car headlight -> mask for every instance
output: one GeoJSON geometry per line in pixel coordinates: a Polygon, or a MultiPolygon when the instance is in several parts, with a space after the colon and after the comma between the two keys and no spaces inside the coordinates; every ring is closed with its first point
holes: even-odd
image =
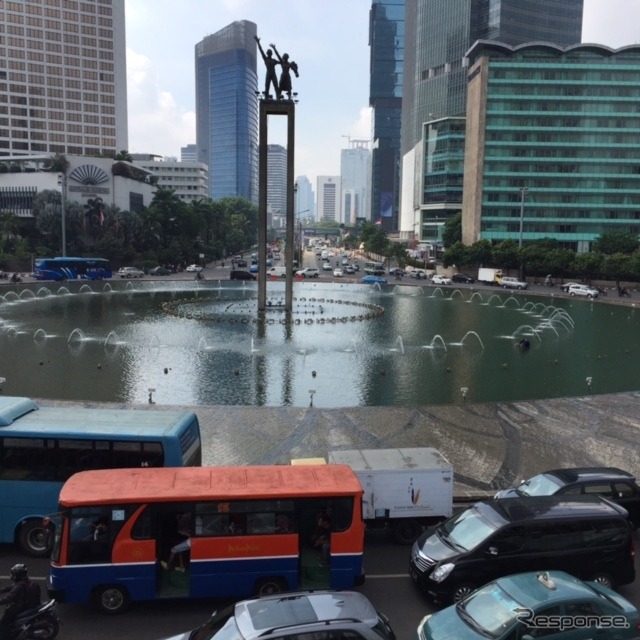
{"type": "Polygon", "coordinates": [[[436,582],[441,582],[446,579],[453,569],[455,565],[454,563],[446,563],[439,566],[431,573],[430,578],[436,582]]]}

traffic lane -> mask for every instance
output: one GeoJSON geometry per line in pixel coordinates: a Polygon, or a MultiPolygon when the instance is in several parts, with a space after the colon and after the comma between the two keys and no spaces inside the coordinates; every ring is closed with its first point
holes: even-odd
{"type": "MultiPolygon", "coordinates": [[[[210,616],[212,612],[225,606],[231,601],[212,599],[196,600],[168,600],[134,603],[130,611],[123,615],[110,617],[98,613],[89,606],[73,604],[60,604],[57,610],[62,623],[61,636],[67,640],[86,640],[88,633],[94,640],[112,640],[116,635],[122,640],[158,640],[183,631],[195,628],[210,616]]],[[[388,616],[398,640],[413,640],[418,623],[425,614],[438,610],[431,601],[420,591],[409,577],[407,571],[411,546],[395,544],[385,530],[370,530],[366,533],[365,548],[365,569],[367,577],[364,584],[357,589],[365,594],[379,610],[388,616]]],[[[44,589],[50,563],[44,558],[30,558],[20,554],[12,545],[0,545],[0,585],[7,585],[9,568],[18,561],[28,563],[31,575],[39,580],[44,589]]],[[[618,593],[640,608],[640,579],[633,584],[620,587],[618,593]]],[[[640,556],[636,554],[636,570],[640,575],[640,556]]],[[[640,535],[637,531],[635,536],[636,548],[640,542],[640,535]]]]}

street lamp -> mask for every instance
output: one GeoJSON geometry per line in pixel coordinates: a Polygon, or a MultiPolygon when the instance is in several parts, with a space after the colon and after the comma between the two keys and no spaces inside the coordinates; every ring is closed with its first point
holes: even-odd
{"type": "Polygon", "coordinates": [[[66,200],[67,180],[66,169],[58,174],[58,182],[61,187],[61,243],[62,244],[61,251],[62,257],[66,257],[66,200]]]}

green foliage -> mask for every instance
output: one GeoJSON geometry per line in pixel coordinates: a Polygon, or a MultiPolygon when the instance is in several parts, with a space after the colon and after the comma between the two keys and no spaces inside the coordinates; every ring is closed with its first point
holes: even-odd
{"type": "Polygon", "coordinates": [[[576,255],[572,265],[572,269],[573,273],[588,280],[598,277],[602,272],[602,267],[604,259],[604,255],[600,253],[582,253],[576,255]]]}
{"type": "Polygon", "coordinates": [[[386,232],[382,229],[380,225],[375,225],[368,222],[364,222],[361,227],[360,234],[361,241],[364,242],[364,248],[366,252],[379,255],[388,256],[389,254],[389,246],[390,242],[386,232]]]}
{"type": "Polygon", "coordinates": [[[455,265],[458,267],[466,266],[470,264],[469,260],[470,256],[469,248],[460,241],[455,243],[446,249],[443,256],[443,265],[447,267],[455,265]]]}
{"type": "Polygon", "coordinates": [[[468,255],[467,264],[474,265],[478,267],[483,266],[491,266],[493,263],[493,251],[491,242],[487,240],[479,240],[468,248],[468,255]]]}
{"type": "Polygon", "coordinates": [[[445,220],[442,238],[445,248],[452,246],[457,243],[462,241],[462,212],[458,212],[445,220]]]}
{"type": "Polygon", "coordinates": [[[631,254],[637,250],[640,245],[637,234],[618,232],[608,232],[603,234],[592,244],[592,251],[602,253],[606,255],[621,254],[631,254]]]}
{"type": "Polygon", "coordinates": [[[521,253],[517,242],[513,240],[505,240],[493,246],[493,259],[492,264],[498,265],[502,268],[507,270],[517,268],[520,266],[521,258],[521,253]]]}

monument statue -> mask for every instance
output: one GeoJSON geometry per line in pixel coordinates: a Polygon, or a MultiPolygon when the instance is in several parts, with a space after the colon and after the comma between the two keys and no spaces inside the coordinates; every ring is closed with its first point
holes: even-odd
{"type": "Polygon", "coordinates": [[[288,101],[292,99],[292,84],[290,72],[293,71],[296,77],[299,77],[298,66],[294,61],[290,61],[288,53],[285,53],[281,56],[277,50],[276,46],[272,42],[271,46],[281,66],[281,74],[279,82],[280,99],[286,92],[288,101]]]}
{"type": "Polygon", "coordinates": [[[271,96],[269,92],[270,85],[273,84],[274,92],[277,100],[281,98],[276,71],[276,66],[282,63],[273,57],[273,51],[270,49],[265,53],[262,47],[258,36],[254,36],[266,67],[264,98],[268,100],[271,96]]]}

